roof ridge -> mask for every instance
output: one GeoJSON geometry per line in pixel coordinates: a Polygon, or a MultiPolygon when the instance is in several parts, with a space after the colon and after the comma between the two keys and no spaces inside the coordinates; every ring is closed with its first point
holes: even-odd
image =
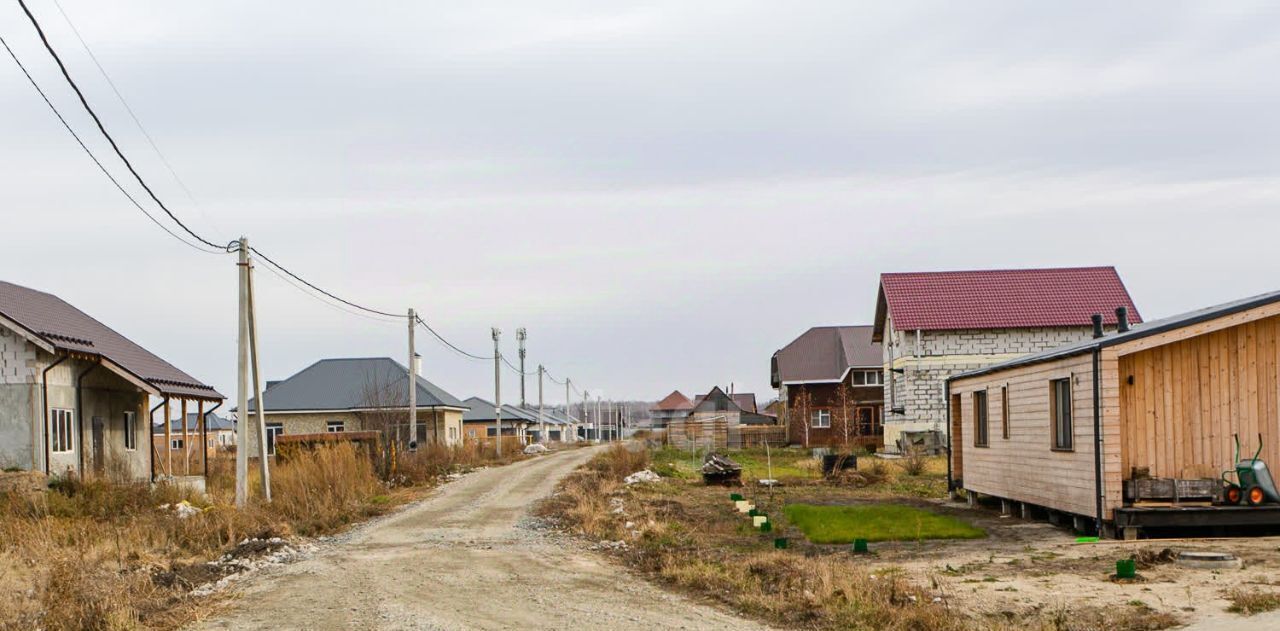
{"type": "Polygon", "coordinates": [[[1070,266],[1048,267],[1012,268],[988,268],[961,270],[913,271],[882,272],[880,276],[917,275],[937,275],[983,273],[1035,272],[1058,271],[1117,270],[1114,265],[1096,265],[1092,266],[1070,266]]]}

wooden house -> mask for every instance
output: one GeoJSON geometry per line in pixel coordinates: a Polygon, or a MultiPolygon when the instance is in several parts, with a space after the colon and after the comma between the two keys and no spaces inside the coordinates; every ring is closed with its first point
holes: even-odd
{"type": "Polygon", "coordinates": [[[1075,516],[1077,524],[1133,537],[1142,528],[1280,524],[1280,507],[1223,506],[1209,497],[1190,497],[1208,502],[1191,505],[1185,490],[1220,489],[1219,473],[1233,468],[1234,437],[1237,433],[1251,456],[1261,435],[1263,459],[1274,467],[1280,464],[1280,291],[1232,302],[1129,328],[1123,310],[1117,309],[1118,332],[1104,335],[1100,317],[1096,317],[1094,338],[953,376],[947,381],[949,425],[953,436],[949,471],[954,488],[1015,503],[1075,516]],[[1133,489],[1159,481],[1172,491],[1162,507],[1143,502],[1133,489]]]}

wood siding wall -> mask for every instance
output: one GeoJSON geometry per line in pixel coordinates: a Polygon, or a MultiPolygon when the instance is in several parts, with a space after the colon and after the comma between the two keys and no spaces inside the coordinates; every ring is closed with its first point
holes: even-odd
{"type": "MultiPolygon", "coordinates": [[[[1084,354],[951,382],[953,429],[959,429],[953,444],[953,467],[962,471],[963,487],[970,491],[1092,517],[1096,515],[1092,354],[1084,354]],[[1054,451],[1050,402],[1051,380],[1070,378],[1072,387],[1073,450],[1054,451]],[[974,446],[974,391],[987,390],[989,446],[974,446]],[[1002,388],[1007,388],[1009,400],[1009,438],[1003,436],[1002,388]]],[[[1106,497],[1104,518],[1111,519],[1111,510],[1119,505],[1121,491],[1119,479],[1120,461],[1117,449],[1106,449],[1106,445],[1118,445],[1118,392],[1116,388],[1116,357],[1109,352],[1102,357],[1103,377],[1102,403],[1104,450],[1104,490],[1106,497]]]]}
{"type": "Polygon", "coordinates": [[[1121,467],[1126,480],[1134,467],[1148,468],[1152,477],[1186,478],[1213,477],[1232,466],[1235,432],[1240,434],[1243,449],[1252,457],[1260,432],[1265,446],[1262,456],[1272,466],[1280,465],[1280,399],[1278,367],[1280,363],[1280,316],[1270,316],[1120,357],[1121,424],[1123,445],[1121,467]]]}

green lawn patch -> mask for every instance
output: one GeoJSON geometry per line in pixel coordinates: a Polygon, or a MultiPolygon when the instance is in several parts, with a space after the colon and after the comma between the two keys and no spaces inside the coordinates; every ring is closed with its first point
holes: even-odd
{"type": "Polygon", "coordinates": [[[859,538],[869,541],[902,541],[932,539],[972,539],[986,537],[985,531],[963,521],[923,509],[893,504],[876,504],[852,506],[826,506],[803,504],[789,504],[784,509],[787,519],[802,531],[811,542],[822,544],[848,544],[859,538]]]}

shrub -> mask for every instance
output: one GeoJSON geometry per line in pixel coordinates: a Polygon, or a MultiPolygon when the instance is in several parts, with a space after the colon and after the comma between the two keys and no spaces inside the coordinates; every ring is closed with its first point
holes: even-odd
{"type": "Polygon", "coordinates": [[[927,470],[928,462],[928,457],[924,450],[917,446],[913,445],[909,445],[903,450],[900,462],[904,472],[908,475],[913,476],[920,476],[927,470]]]}

